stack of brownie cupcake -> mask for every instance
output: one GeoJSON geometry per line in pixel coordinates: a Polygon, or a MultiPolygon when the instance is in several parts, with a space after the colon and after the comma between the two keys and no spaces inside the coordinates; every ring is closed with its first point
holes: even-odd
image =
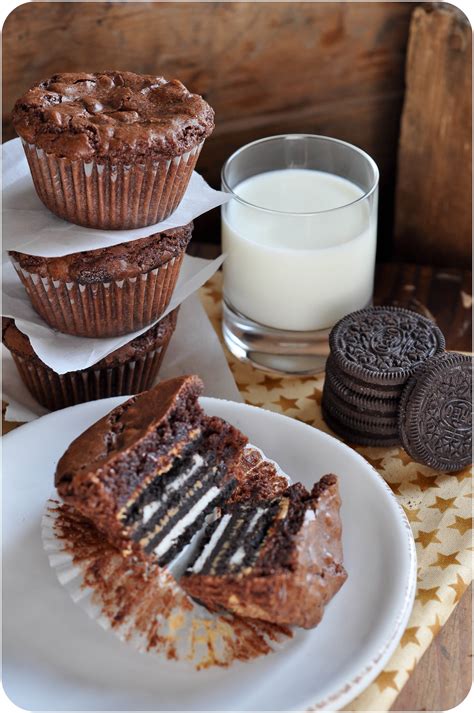
{"type": "MultiPolygon", "coordinates": [[[[36,190],[44,205],[62,219],[89,228],[108,230],[127,230],[154,225],[166,219],[181,202],[205,139],[214,129],[214,111],[200,96],[190,93],[180,81],[126,72],[106,71],[99,73],[58,74],[32,87],[17,101],[13,113],[13,124],[22,141],[36,190]]],[[[135,332],[153,324],[149,330],[89,368],[60,375],[43,363],[11,319],[3,320],[3,342],[11,352],[23,380],[36,399],[49,409],[56,409],[84,401],[146,390],[152,385],[177,322],[176,310],[157,322],[170,302],[194,225],[190,224],[114,246],[48,258],[12,251],[9,255],[35,309],[50,327],[72,336],[98,338],[113,337],[135,332]]]]}
{"type": "Polygon", "coordinates": [[[330,356],[327,362],[322,404],[323,417],[330,428],[350,443],[368,446],[388,446],[401,444],[414,460],[435,469],[448,472],[465,467],[472,462],[472,359],[464,355],[445,352],[445,340],[441,331],[432,321],[417,313],[397,307],[373,307],[349,314],[337,323],[330,334],[330,356]]]}

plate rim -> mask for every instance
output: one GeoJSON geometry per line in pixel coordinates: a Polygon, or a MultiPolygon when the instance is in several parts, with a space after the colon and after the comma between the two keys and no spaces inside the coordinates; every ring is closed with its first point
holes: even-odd
{"type": "MultiPolygon", "coordinates": [[[[416,547],[413,534],[407,516],[388,484],[375,467],[356,450],[337,438],[320,429],[298,420],[270,410],[244,403],[237,404],[245,409],[264,411],[280,419],[295,421],[304,429],[317,430],[324,440],[335,441],[370,469],[377,480],[394,505],[402,523],[406,538],[410,569],[404,592],[402,605],[393,627],[393,632],[384,645],[365,667],[362,672],[358,674],[332,694],[323,699],[307,698],[292,709],[300,711],[328,710],[340,709],[349,703],[367,688],[371,684],[387,662],[399,643],[411,614],[415,598],[417,578],[417,564],[416,547]]],[[[215,401],[229,401],[225,399],[218,399],[211,397],[203,397],[215,401]]]]}
{"type": "MultiPolygon", "coordinates": [[[[356,450],[334,436],[320,429],[280,413],[246,403],[213,397],[201,396],[200,400],[204,408],[207,403],[226,403],[243,410],[262,412],[280,420],[296,422],[297,426],[305,430],[316,430],[323,440],[336,441],[337,445],[348,451],[368,468],[394,506],[405,534],[407,552],[409,560],[409,571],[402,602],[393,626],[393,631],[379,650],[358,673],[332,693],[323,698],[308,697],[299,702],[294,703],[291,710],[298,711],[338,710],[349,703],[364,691],[375,679],[397,647],[410,616],[415,599],[417,576],[417,563],[415,541],[407,516],[388,484],[372,464],[356,450]]],[[[79,410],[86,411],[100,404],[111,404],[111,409],[129,399],[131,395],[110,397],[67,407],[67,408],[51,412],[15,428],[2,436],[2,462],[5,467],[5,453],[3,445],[6,442],[15,441],[20,435],[37,427],[38,422],[56,418],[58,414],[73,413],[79,410]]]]}

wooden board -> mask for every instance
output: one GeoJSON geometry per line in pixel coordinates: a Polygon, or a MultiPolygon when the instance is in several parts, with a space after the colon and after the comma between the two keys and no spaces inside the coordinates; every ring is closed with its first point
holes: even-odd
{"type": "Polygon", "coordinates": [[[472,685],[472,584],[464,594],[460,602],[444,626],[438,634],[417,665],[412,675],[393,704],[391,711],[447,711],[453,709],[464,700],[472,685]]]}
{"type": "Polygon", "coordinates": [[[392,304],[419,312],[436,322],[445,335],[447,350],[471,352],[472,346],[472,277],[470,271],[463,271],[452,268],[440,268],[403,263],[378,264],[376,272],[374,300],[376,304],[392,304]]]}
{"type": "Polygon", "coordinates": [[[414,12],[411,25],[406,74],[406,94],[402,120],[398,167],[395,234],[398,256],[402,259],[447,266],[468,267],[471,261],[471,139],[472,83],[471,76],[472,30],[465,16],[455,8],[443,3],[441,7],[417,7],[414,12]]]}
{"type": "MultiPolygon", "coordinates": [[[[74,3],[57,2],[23,4],[6,19],[3,35],[3,123],[5,140],[14,136],[8,116],[16,98],[33,83],[58,71],[89,70],[114,68],[179,77],[191,89],[203,94],[216,110],[216,130],[202,152],[198,168],[213,185],[218,187],[221,165],[235,148],[254,139],[279,132],[320,132],[345,139],[365,148],[379,164],[382,178],[380,202],[381,226],[386,239],[380,243],[382,257],[390,254],[396,153],[404,84],[404,64],[410,17],[413,9],[411,3],[308,3],[294,2],[270,3],[235,2],[193,3],[74,3]]],[[[197,223],[197,238],[218,240],[218,211],[197,223]]]]}

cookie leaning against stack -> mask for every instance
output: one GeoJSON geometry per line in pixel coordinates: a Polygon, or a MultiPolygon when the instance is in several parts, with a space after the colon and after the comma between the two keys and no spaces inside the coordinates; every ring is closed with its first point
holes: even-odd
{"type": "Polygon", "coordinates": [[[350,442],[368,446],[388,446],[400,443],[398,420],[400,401],[404,387],[416,370],[428,359],[444,351],[445,341],[443,334],[432,321],[412,311],[395,307],[374,307],[351,313],[338,322],[331,332],[329,339],[331,353],[327,363],[322,405],[323,415],[328,425],[337,433],[350,442]]]}
{"type": "Polygon", "coordinates": [[[458,353],[445,353],[432,358],[415,373],[406,386],[400,403],[399,420],[399,427],[402,444],[413,459],[434,469],[446,472],[455,471],[468,466],[472,460],[472,358],[458,353]]]}

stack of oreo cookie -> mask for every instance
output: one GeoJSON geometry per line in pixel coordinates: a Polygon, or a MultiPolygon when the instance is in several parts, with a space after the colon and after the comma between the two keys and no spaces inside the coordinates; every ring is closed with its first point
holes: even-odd
{"type": "Polygon", "coordinates": [[[429,359],[444,352],[445,342],[443,334],[432,321],[412,311],[395,307],[374,307],[351,313],[337,323],[330,334],[330,356],[327,363],[322,405],[323,417],[332,430],[351,443],[369,446],[391,446],[401,443],[399,424],[400,404],[404,388],[417,369],[429,359]]]}

